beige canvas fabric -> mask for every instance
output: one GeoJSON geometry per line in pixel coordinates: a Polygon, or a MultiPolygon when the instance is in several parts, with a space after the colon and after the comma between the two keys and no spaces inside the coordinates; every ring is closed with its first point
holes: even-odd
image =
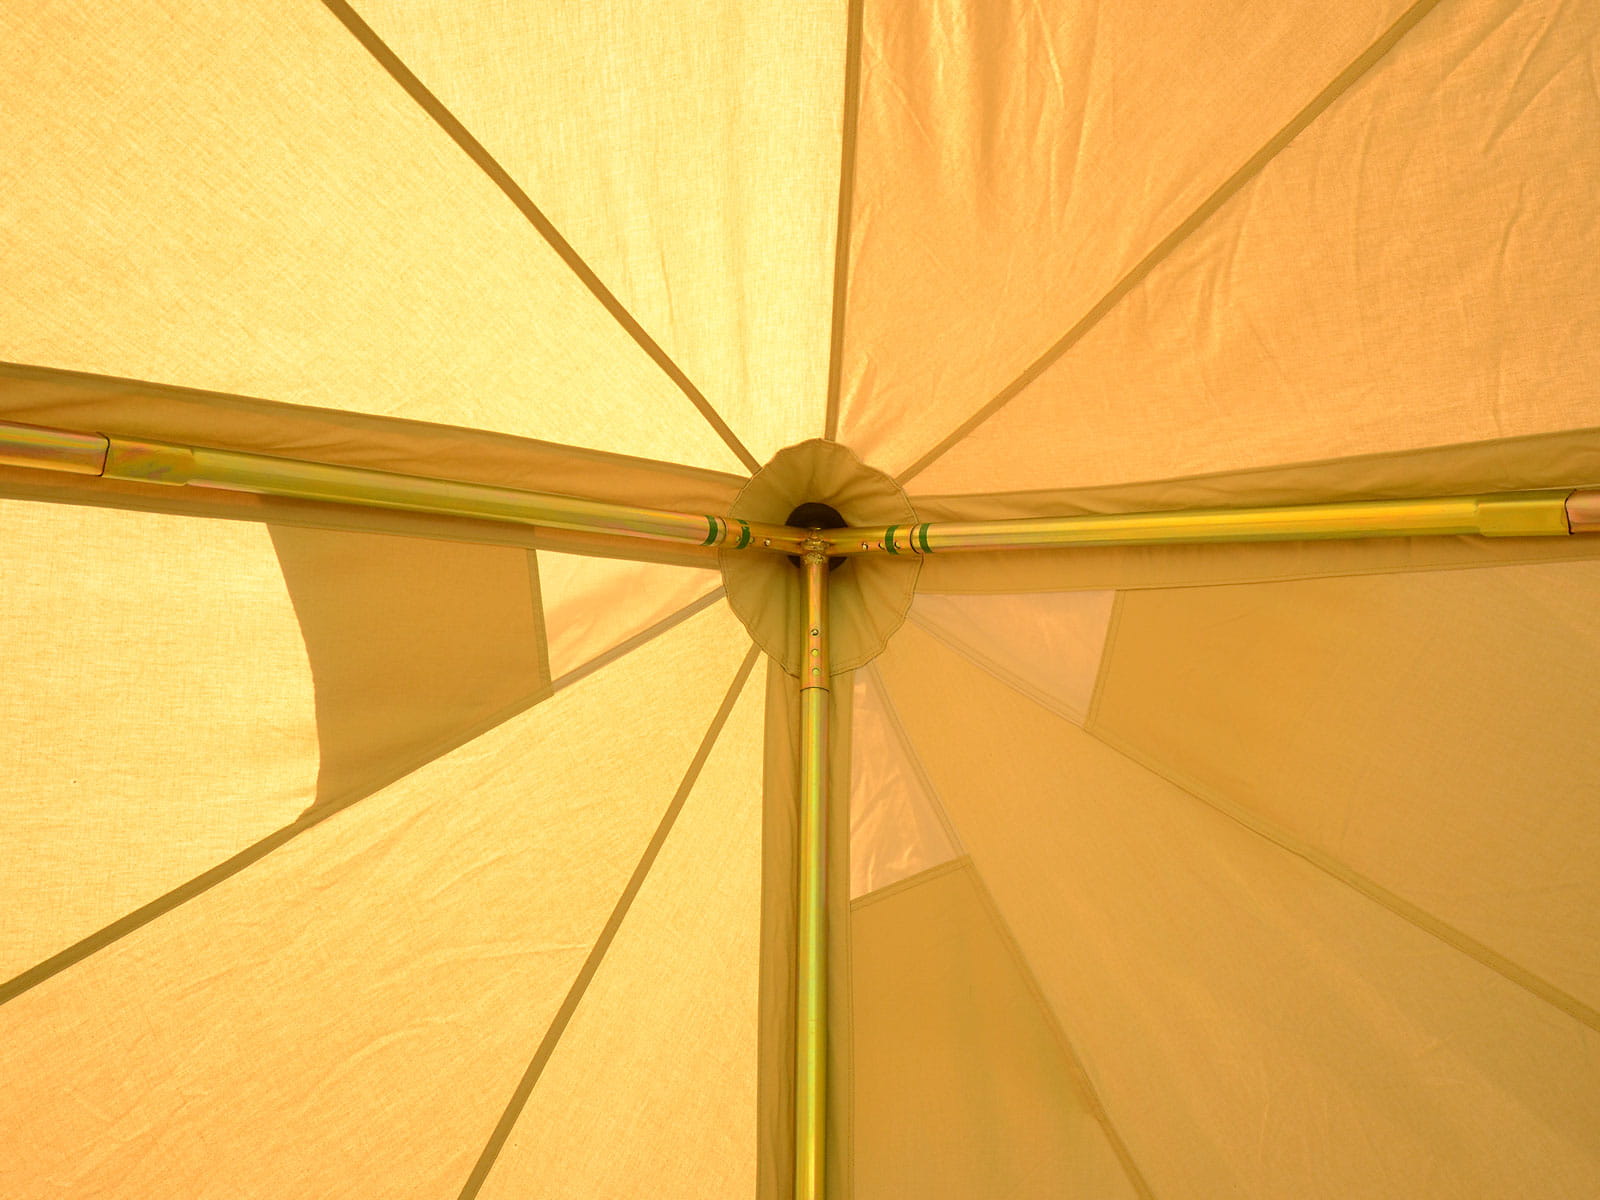
{"type": "Polygon", "coordinates": [[[1251,586],[1129,593],[1122,599],[1094,721],[1094,730],[1175,783],[1222,806],[1391,907],[1421,910],[1433,931],[1527,985],[1576,1018],[1600,1030],[1600,962],[1590,952],[1600,935],[1594,871],[1600,834],[1589,814],[1600,787],[1600,758],[1585,745],[1586,714],[1600,693],[1597,563],[1585,562],[1251,586]]]}
{"type": "Polygon", "coordinates": [[[857,1196],[967,1197],[980,1195],[1134,1197],[1149,1194],[1142,1181],[1129,1176],[1081,1089],[1077,1071],[1006,932],[1000,927],[967,862],[963,860],[912,877],[851,905],[851,931],[856,1059],[856,1142],[872,1151],[856,1155],[855,1178],[857,1196]],[[1001,1136],[973,1137],[976,1129],[1004,1130],[1001,1136]]]}
{"type": "Polygon", "coordinates": [[[919,490],[1000,490],[1115,482],[1504,437],[1594,425],[1595,312],[1583,301],[1599,284],[1592,210],[1600,144],[1591,136],[1600,108],[1588,71],[1596,31],[1587,13],[1559,2],[1440,3],[1218,211],[1158,265],[1063,357],[917,479],[919,490]]]}
{"type": "Polygon", "coordinates": [[[27,238],[8,237],[0,358],[493,430],[719,468],[737,468],[740,460],[505,197],[322,5],[246,6],[224,23],[207,4],[133,4],[90,8],[69,4],[8,12],[4,28],[8,222],[26,222],[27,238]],[[648,426],[631,418],[648,407],[648,426]]]}
{"type": "Polygon", "coordinates": [[[70,506],[0,501],[0,550],[5,618],[0,624],[0,719],[5,781],[0,793],[6,868],[0,875],[8,917],[0,928],[0,974],[9,979],[294,819],[317,795],[320,747],[313,673],[293,603],[267,531],[257,526],[70,506]],[[251,630],[251,664],[240,663],[235,621],[251,630]],[[64,590],[85,563],[95,564],[92,581],[64,590]],[[71,628],[70,640],[49,631],[71,628]]]}
{"type": "Polygon", "coordinates": [[[537,5],[363,0],[353,5],[372,28],[536,202],[576,252],[713,406],[749,453],[751,470],[782,447],[822,433],[818,404],[827,366],[846,22],[844,0],[722,0],[718,3],[537,5]],[[585,52],[531,63],[518,47],[581,45],[585,52]],[[551,114],[560,113],[560,134],[549,136],[551,114]]]}
{"type": "MultiPolygon", "coordinates": [[[[1599,487],[1600,29],[1586,6],[1549,0],[1369,0],[1333,5],[837,0],[578,5],[309,0],[233,5],[12,5],[0,22],[0,419],[775,523],[809,499],[870,525],[1599,487]]],[[[793,1197],[798,731],[796,572],[783,557],[0,466],[0,1196],[47,1197],[793,1197]]],[[[1571,1197],[1600,1195],[1600,768],[1592,733],[1600,689],[1600,537],[1445,538],[864,557],[833,573],[827,1200],[1024,1197],[1571,1197]]]]}
{"type": "Polygon", "coordinates": [[[1082,723],[1088,712],[1100,669],[1102,653],[1114,609],[1115,593],[1108,591],[1077,591],[1049,593],[970,595],[921,594],[914,603],[909,619],[1015,687],[1075,723],[1082,723]]]}
{"type": "Polygon", "coordinates": [[[0,1179],[12,1194],[58,1191],[238,1196],[302,1189],[331,1197],[459,1188],[678,786],[744,654],[726,612],[714,609],[307,832],[268,859],[1,1009],[7,1055],[0,1179]],[[595,738],[613,740],[612,770],[597,777],[589,766],[595,738]],[[624,715],[634,694],[651,694],[651,703],[624,715]],[[140,999],[107,1009],[110,996],[140,999]]]}
{"type": "MultiPolygon", "coordinates": [[[[1487,964],[1151,769],[1016,692],[912,626],[879,662],[883,677],[946,808],[1118,1132],[1156,1196],[1506,1194],[1527,1186],[1544,1195],[1580,1196],[1600,1185],[1595,1029],[1487,964]]],[[[1403,805],[1410,791],[1381,792],[1403,805]]]]}
{"type": "Polygon", "coordinates": [[[319,804],[370,792],[414,768],[442,746],[459,740],[508,707],[548,692],[551,674],[542,634],[529,550],[323,530],[272,528],[272,541],[299,627],[316,692],[319,804]]]}
{"type": "Polygon", "coordinates": [[[709,570],[544,552],[537,555],[537,579],[548,647],[550,673],[559,678],[718,589],[720,576],[709,570]]]}
{"type": "Polygon", "coordinates": [[[1112,289],[1407,10],[1398,0],[1379,0],[1303,11],[1202,0],[1184,3],[1091,5],[952,0],[924,5],[866,2],[857,161],[865,165],[854,191],[841,436],[875,464],[898,475],[1037,362],[1112,289]]]}
{"type": "Polygon", "coordinates": [[[480,1194],[487,1197],[689,1194],[748,1198],[756,1177],[762,809],[760,802],[765,708],[762,680],[745,675],[734,705],[657,857],[540,1078],[480,1194]]]}
{"type": "Polygon", "coordinates": [[[855,672],[851,701],[851,720],[849,866],[851,899],[874,893],[955,858],[960,853],[958,840],[907,740],[907,736],[875,670],[870,665],[855,672]]]}

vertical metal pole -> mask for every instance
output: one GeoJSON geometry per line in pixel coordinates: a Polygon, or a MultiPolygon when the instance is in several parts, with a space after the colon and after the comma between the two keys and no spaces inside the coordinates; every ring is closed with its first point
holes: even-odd
{"type": "Polygon", "coordinates": [[[795,1200],[824,1200],[827,1022],[827,818],[831,682],[829,665],[827,591],[829,570],[825,542],[808,537],[802,560],[804,602],[801,670],[799,903],[798,908],[796,1077],[795,1200]]]}

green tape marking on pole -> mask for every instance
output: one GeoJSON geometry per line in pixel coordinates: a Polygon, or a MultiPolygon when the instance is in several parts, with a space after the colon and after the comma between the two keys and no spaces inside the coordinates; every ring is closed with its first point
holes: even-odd
{"type": "Polygon", "coordinates": [[[921,550],[923,554],[931,553],[928,538],[929,524],[923,523],[918,531],[917,537],[920,541],[921,550]]]}
{"type": "Polygon", "coordinates": [[[703,546],[710,546],[716,543],[719,536],[718,523],[718,519],[713,516],[706,516],[708,522],[709,532],[707,537],[702,543],[703,546]]]}
{"type": "Polygon", "coordinates": [[[897,555],[899,552],[895,545],[895,536],[898,526],[891,526],[886,530],[885,539],[885,549],[892,555],[897,555]]]}
{"type": "Polygon", "coordinates": [[[750,527],[748,523],[742,519],[735,518],[738,522],[741,528],[741,533],[739,538],[735,545],[734,549],[742,549],[748,546],[752,539],[752,535],[750,527]]]}

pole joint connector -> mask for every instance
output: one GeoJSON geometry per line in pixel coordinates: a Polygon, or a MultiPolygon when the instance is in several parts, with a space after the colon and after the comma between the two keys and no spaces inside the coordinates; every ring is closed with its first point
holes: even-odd
{"type": "Polygon", "coordinates": [[[830,555],[831,547],[829,540],[823,537],[820,530],[809,531],[801,540],[800,547],[802,561],[809,564],[826,564],[830,555]]]}

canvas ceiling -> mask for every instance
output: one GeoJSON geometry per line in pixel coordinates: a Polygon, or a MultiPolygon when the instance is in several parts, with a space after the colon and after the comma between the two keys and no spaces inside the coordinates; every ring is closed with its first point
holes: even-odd
{"type": "MultiPolygon", "coordinates": [[[[725,515],[832,497],[859,520],[988,518],[1600,485],[1600,27],[1583,5],[1544,0],[1369,0],[1341,5],[968,0],[565,4],[56,2],[0,11],[0,417],[725,515]]],[[[21,1197],[788,1196],[795,683],[783,670],[787,567],[546,531],[0,469],[0,1192],[21,1197]]],[[[1600,1192],[1600,761],[1590,734],[1600,691],[1600,539],[1451,539],[956,555],[842,569],[832,853],[832,1197],[1591,1196],[1600,1192]]]]}

